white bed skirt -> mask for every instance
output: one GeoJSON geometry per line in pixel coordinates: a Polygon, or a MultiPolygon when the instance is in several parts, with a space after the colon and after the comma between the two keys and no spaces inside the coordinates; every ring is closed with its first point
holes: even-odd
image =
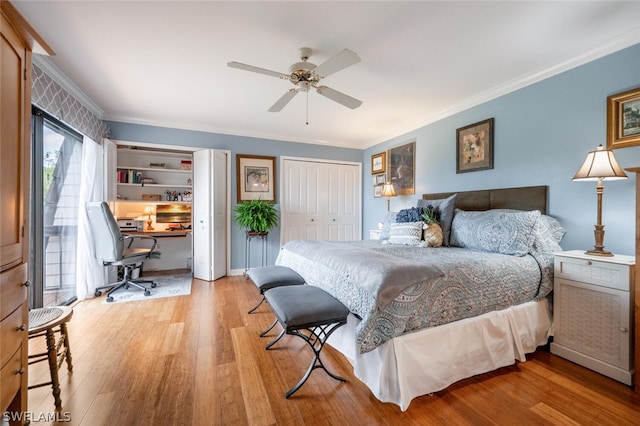
{"type": "Polygon", "coordinates": [[[405,412],[413,398],[439,391],[460,380],[513,364],[517,360],[526,362],[526,353],[534,352],[538,346],[546,344],[552,332],[552,317],[547,299],[536,302],[530,302],[500,311],[491,312],[480,316],[410,333],[393,339],[370,352],[362,354],[357,353],[355,342],[355,328],[359,320],[351,314],[346,325],[336,330],[327,342],[346,356],[353,365],[356,377],[365,383],[380,401],[395,403],[405,412]]]}

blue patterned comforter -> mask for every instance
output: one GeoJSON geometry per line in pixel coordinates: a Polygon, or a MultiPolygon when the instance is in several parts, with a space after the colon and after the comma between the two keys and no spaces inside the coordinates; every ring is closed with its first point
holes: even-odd
{"type": "MultiPolygon", "coordinates": [[[[362,250],[362,259],[381,254],[400,257],[405,260],[438,267],[445,276],[419,282],[406,288],[382,310],[379,306],[375,297],[352,279],[357,274],[350,274],[327,266],[327,262],[315,262],[296,250],[293,242],[285,244],[279,253],[276,264],[288,266],[304,277],[307,283],[321,288],[330,293],[348,307],[350,311],[362,319],[356,330],[357,345],[361,353],[370,351],[392,338],[413,330],[436,326],[546,297],[552,288],[553,257],[546,254],[517,256],[477,251],[455,247],[430,248],[382,244],[379,240],[363,241],[335,242],[336,248],[343,249],[350,247],[362,250]]],[[[358,268],[358,262],[354,262],[353,269],[358,268]]]]}

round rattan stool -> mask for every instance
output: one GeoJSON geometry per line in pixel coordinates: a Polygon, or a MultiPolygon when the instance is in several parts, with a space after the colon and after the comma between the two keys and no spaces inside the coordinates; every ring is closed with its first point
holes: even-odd
{"type": "Polygon", "coordinates": [[[66,324],[71,318],[73,314],[72,308],[65,306],[60,306],[56,307],[52,307],[33,309],[29,312],[29,328],[28,335],[29,339],[45,336],[47,348],[46,352],[29,355],[29,365],[48,360],[50,372],[51,381],[30,386],[27,388],[31,389],[48,385],[51,385],[56,409],[61,411],[62,407],[60,395],[60,388],[58,376],[58,371],[64,361],[66,360],[68,370],[72,371],[72,362],[67,329],[66,324]],[[59,333],[59,339],[56,341],[55,333],[59,333]]]}

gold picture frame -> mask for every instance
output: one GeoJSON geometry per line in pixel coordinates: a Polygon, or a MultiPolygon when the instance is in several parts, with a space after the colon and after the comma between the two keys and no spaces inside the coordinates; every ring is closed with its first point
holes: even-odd
{"type": "Polygon", "coordinates": [[[386,173],[386,152],[382,152],[371,156],[371,174],[386,173]]]}
{"type": "Polygon", "coordinates": [[[276,201],[275,168],[275,157],[269,156],[242,155],[236,154],[237,194],[237,203],[258,199],[265,201],[276,201]]]}
{"type": "Polygon", "coordinates": [[[389,165],[387,175],[387,181],[392,184],[397,195],[413,195],[415,191],[414,181],[415,157],[416,142],[414,141],[409,143],[389,149],[389,165]]]}
{"type": "Polygon", "coordinates": [[[485,120],[465,126],[456,130],[456,173],[460,173],[491,169],[494,168],[493,162],[494,158],[494,118],[490,118],[485,120]]]}
{"type": "Polygon", "coordinates": [[[628,147],[640,145],[640,87],[607,97],[607,148],[612,149],[628,147]]]}

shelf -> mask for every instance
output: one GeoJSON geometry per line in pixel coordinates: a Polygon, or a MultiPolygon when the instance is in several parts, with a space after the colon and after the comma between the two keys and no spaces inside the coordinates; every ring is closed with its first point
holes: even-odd
{"type": "Polygon", "coordinates": [[[136,187],[145,188],[150,187],[169,188],[167,187],[176,188],[180,188],[191,189],[193,185],[171,184],[152,184],[130,183],[122,183],[118,182],[117,185],[119,186],[136,187]]]}
{"type": "Polygon", "coordinates": [[[191,174],[192,170],[177,169],[171,168],[155,168],[149,167],[127,166],[117,166],[117,170],[131,170],[142,171],[165,172],[169,172],[178,173],[191,174]]]}

